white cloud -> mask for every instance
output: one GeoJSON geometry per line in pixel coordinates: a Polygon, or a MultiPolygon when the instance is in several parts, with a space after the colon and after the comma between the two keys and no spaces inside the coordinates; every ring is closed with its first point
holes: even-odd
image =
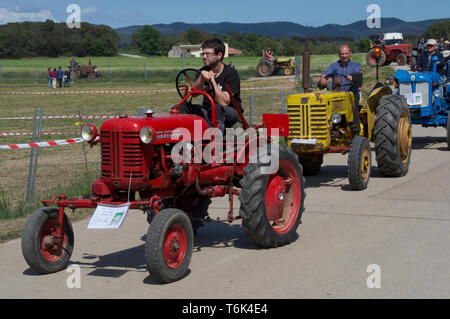
{"type": "Polygon", "coordinates": [[[44,21],[48,19],[54,20],[52,13],[48,10],[42,10],[38,12],[18,12],[7,10],[9,9],[0,8],[0,24],[4,24],[12,22],[36,21],[44,21]]]}

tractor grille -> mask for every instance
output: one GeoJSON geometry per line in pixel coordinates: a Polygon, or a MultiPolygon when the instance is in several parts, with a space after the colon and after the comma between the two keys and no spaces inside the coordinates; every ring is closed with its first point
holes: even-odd
{"type": "Polygon", "coordinates": [[[144,164],[143,148],[139,138],[139,132],[125,132],[101,131],[101,150],[102,176],[109,178],[129,178],[143,178],[144,164]]]}
{"type": "MultiPolygon", "coordinates": [[[[422,96],[422,103],[419,107],[424,107],[428,106],[429,102],[429,86],[427,82],[416,82],[416,93],[420,92],[422,96]]],[[[412,87],[410,83],[400,83],[400,95],[404,96],[409,93],[412,93],[412,87]]]]}
{"type": "Polygon", "coordinates": [[[290,139],[297,138],[301,138],[306,139],[315,138],[319,140],[326,140],[328,135],[327,113],[327,109],[325,105],[288,105],[289,125],[290,129],[289,136],[290,139]]]}

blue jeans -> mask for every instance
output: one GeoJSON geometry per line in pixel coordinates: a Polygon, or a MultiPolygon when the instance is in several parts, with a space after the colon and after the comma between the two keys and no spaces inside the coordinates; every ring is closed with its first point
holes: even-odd
{"type": "Polygon", "coordinates": [[[52,79],[50,77],[48,80],[48,88],[51,88],[52,83],[52,79]]]}

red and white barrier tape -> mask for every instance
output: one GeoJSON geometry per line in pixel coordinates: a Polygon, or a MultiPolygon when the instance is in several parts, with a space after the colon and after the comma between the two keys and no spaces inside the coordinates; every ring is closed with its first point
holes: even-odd
{"type": "MultiPolygon", "coordinates": [[[[119,118],[119,116],[115,115],[89,115],[87,116],[81,116],[81,119],[112,119],[119,118]]],[[[43,116],[43,119],[71,119],[75,118],[80,119],[80,115],[57,115],[55,116],[43,116]]],[[[33,116],[29,116],[27,117],[16,117],[4,118],[0,118],[0,120],[31,120],[35,118],[33,116]]],[[[39,115],[36,119],[40,119],[39,115]]]]}
{"type": "MultiPolygon", "coordinates": [[[[28,92],[23,91],[19,92],[0,92],[0,95],[67,95],[90,94],[151,94],[162,93],[177,92],[177,89],[164,89],[160,90],[91,90],[69,91],[57,91],[35,92],[36,91],[28,92]]],[[[253,87],[241,88],[242,91],[256,90],[279,89],[291,89],[296,86],[270,86],[268,87],[253,87]]]]}
{"type": "Polygon", "coordinates": [[[84,139],[80,138],[73,138],[75,139],[58,140],[54,141],[50,141],[35,143],[16,144],[6,145],[0,145],[0,150],[22,149],[32,148],[45,147],[53,146],[66,145],[78,143],[82,143],[84,139]]]}
{"type": "MultiPolygon", "coordinates": [[[[24,136],[33,135],[33,133],[31,132],[0,132],[0,136],[24,136]]],[[[80,134],[80,132],[42,132],[39,134],[44,135],[67,135],[80,134]]]]}

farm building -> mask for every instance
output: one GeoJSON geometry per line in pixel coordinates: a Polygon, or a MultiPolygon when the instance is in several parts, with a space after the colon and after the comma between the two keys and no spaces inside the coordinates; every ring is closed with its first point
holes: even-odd
{"type": "MultiPolygon", "coordinates": [[[[201,48],[201,44],[180,44],[178,45],[174,45],[170,51],[169,50],[168,57],[170,58],[191,57],[196,57],[200,58],[201,48]]],[[[225,57],[239,56],[242,55],[242,51],[232,48],[228,46],[228,43],[225,43],[225,57]]]]}

